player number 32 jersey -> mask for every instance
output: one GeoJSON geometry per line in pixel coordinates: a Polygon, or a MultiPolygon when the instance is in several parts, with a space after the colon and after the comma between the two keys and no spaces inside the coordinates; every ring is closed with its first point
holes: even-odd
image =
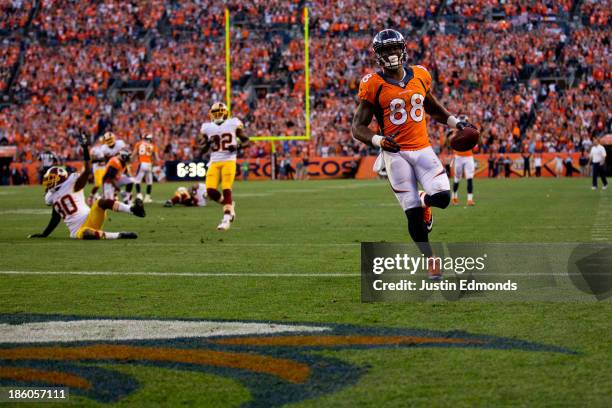
{"type": "Polygon", "coordinates": [[[236,160],[237,138],[236,131],[243,128],[242,122],[237,118],[229,118],[219,125],[211,122],[205,123],[201,126],[200,134],[206,135],[210,144],[211,154],[210,163],[236,160]],[[229,150],[230,145],[234,147],[233,151],[229,150]]]}
{"type": "Polygon", "coordinates": [[[427,69],[419,65],[413,66],[404,66],[405,76],[401,81],[396,81],[390,78],[386,78],[382,73],[371,73],[364,76],[360,84],[358,96],[360,100],[365,100],[374,106],[375,117],[381,129],[381,134],[388,136],[397,133],[395,140],[400,146],[402,150],[419,150],[430,146],[426,125],[424,104],[425,98],[431,86],[432,78],[427,69]]]}

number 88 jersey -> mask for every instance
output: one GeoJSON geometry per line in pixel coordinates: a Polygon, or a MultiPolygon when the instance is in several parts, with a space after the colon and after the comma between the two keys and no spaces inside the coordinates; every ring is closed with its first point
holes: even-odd
{"type": "Polygon", "coordinates": [[[200,133],[207,138],[210,145],[211,154],[210,163],[226,161],[236,160],[237,141],[237,137],[236,133],[238,129],[242,129],[244,124],[237,118],[232,117],[224,121],[220,124],[209,122],[202,124],[200,133]]]}
{"type": "Polygon", "coordinates": [[[380,133],[387,136],[397,133],[395,140],[400,146],[402,150],[419,150],[430,146],[426,125],[424,105],[425,97],[431,86],[432,78],[426,68],[416,64],[416,66],[404,66],[405,76],[400,82],[387,77],[381,72],[367,74],[361,81],[358,96],[360,100],[365,100],[374,106],[374,113],[380,128],[380,133]]]}

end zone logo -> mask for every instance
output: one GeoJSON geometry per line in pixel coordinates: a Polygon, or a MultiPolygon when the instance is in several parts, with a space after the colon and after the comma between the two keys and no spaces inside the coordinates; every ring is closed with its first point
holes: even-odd
{"type": "Polygon", "coordinates": [[[333,358],[320,355],[312,351],[328,350],[403,347],[449,347],[520,350],[534,352],[574,353],[562,348],[506,338],[474,335],[464,332],[440,332],[406,329],[392,329],[330,324],[250,322],[234,321],[115,319],[36,315],[0,315],[0,385],[69,387],[71,394],[84,396],[99,402],[110,403],[119,401],[140,387],[138,382],[126,374],[107,368],[113,364],[150,365],[178,370],[206,372],[235,379],[248,388],[252,397],[247,406],[278,406],[327,394],[357,382],[367,369],[333,358]]]}

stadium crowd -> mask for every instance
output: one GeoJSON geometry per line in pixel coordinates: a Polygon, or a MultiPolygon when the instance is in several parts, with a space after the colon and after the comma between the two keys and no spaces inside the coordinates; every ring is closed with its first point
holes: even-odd
{"type": "Polygon", "coordinates": [[[31,0],[5,0],[0,2],[0,35],[3,31],[8,32],[11,30],[24,27],[27,23],[32,9],[33,1],[31,0]]]}
{"type": "MultiPolygon", "coordinates": [[[[385,27],[397,27],[406,34],[410,61],[428,67],[434,79],[434,92],[453,113],[464,114],[484,132],[482,152],[579,151],[591,137],[611,132],[610,98],[609,7],[593,1],[584,1],[580,9],[582,24],[569,24],[567,19],[573,8],[573,0],[534,4],[523,1],[448,1],[444,2],[390,1],[387,7],[374,10],[357,0],[265,1],[228,2],[232,20],[232,112],[244,121],[250,135],[303,135],[305,131],[304,104],[304,55],[302,6],[310,7],[311,142],[279,142],[280,154],[338,155],[369,154],[368,149],[352,140],[350,130],[360,78],[369,71],[377,69],[370,47],[373,33],[385,27]]],[[[14,103],[0,110],[0,134],[18,147],[18,160],[31,161],[47,145],[66,160],[80,154],[73,137],[82,131],[97,136],[110,129],[132,144],[144,133],[153,133],[164,157],[187,159],[199,154],[194,144],[201,122],[206,119],[209,105],[225,96],[223,3],[210,0],[101,1],[93,3],[65,0],[42,0],[32,22],[32,30],[18,74],[10,90],[14,103]],[[141,80],[155,89],[145,98],[139,93],[110,92],[115,84],[141,80]]],[[[0,18],[0,29],[23,27],[32,8],[32,2],[13,0],[1,6],[8,12],[0,18]]],[[[18,60],[19,45],[0,36],[0,92],[8,93],[8,73],[18,60]]],[[[434,148],[443,152],[447,129],[431,120],[428,125],[434,148]]],[[[240,153],[252,157],[266,155],[270,147],[262,142],[240,153]]]]}

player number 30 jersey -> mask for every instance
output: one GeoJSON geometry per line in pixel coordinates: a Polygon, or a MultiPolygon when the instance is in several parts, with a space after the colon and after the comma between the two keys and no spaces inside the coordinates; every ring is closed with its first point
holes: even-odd
{"type": "Polygon", "coordinates": [[[45,195],[45,204],[53,206],[63,219],[70,232],[71,238],[75,238],[79,229],[87,219],[90,209],[85,200],[83,190],[74,191],[75,184],[78,178],[78,173],[72,173],[62,184],[48,191],[45,195]]]}
{"type": "Polygon", "coordinates": [[[236,151],[238,143],[236,134],[237,130],[243,128],[242,122],[237,118],[229,118],[219,125],[211,122],[204,123],[201,127],[200,133],[207,136],[209,143],[210,143],[211,155],[210,163],[235,160],[237,155],[236,151]],[[230,145],[234,147],[233,151],[230,151],[230,145]]]}
{"type": "Polygon", "coordinates": [[[364,76],[360,83],[358,96],[360,100],[365,100],[374,106],[375,117],[381,129],[381,133],[386,136],[397,133],[395,140],[400,146],[402,150],[419,150],[430,146],[426,125],[424,104],[425,98],[431,86],[432,78],[427,69],[419,65],[413,66],[404,66],[405,76],[400,82],[386,77],[381,73],[371,73],[364,76]]]}

